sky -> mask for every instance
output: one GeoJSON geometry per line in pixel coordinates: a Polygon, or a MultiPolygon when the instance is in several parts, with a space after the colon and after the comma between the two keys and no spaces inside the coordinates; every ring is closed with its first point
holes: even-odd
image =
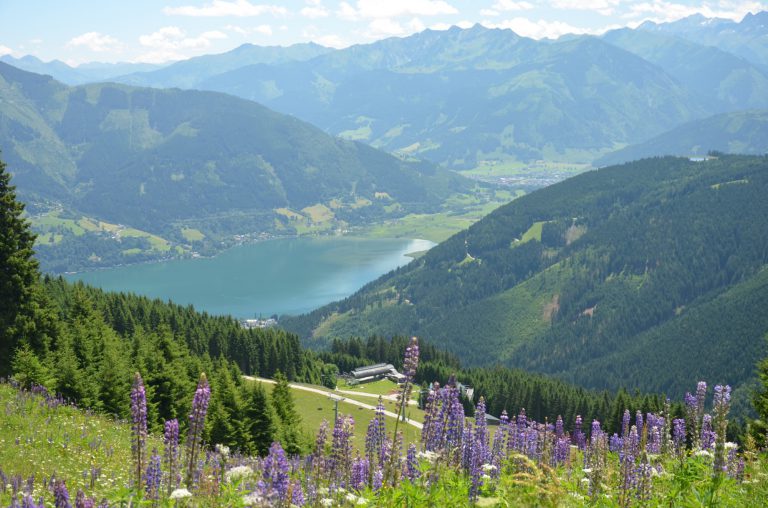
{"type": "Polygon", "coordinates": [[[89,62],[134,62],[161,63],[230,50],[245,43],[285,46],[308,41],[339,48],[394,36],[403,37],[428,28],[442,30],[454,25],[468,27],[478,23],[490,28],[508,28],[523,36],[537,38],[556,38],[567,33],[598,33],[625,26],[634,27],[647,20],[658,22],[673,21],[696,13],[740,21],[746,13],[768,10],[768,1],[740,0],[693,1],[683,0],[546,0],[542,1],[482,0],[200,0],[0,0],[0,55],[9,54],[15,57],[31,54],[45,61],[57,59],[74,66],[89,62]]]}

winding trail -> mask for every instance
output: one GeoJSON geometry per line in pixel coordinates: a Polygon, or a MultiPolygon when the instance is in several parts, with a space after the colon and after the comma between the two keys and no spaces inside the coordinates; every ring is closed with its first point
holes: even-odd
{"type": "MultiPolygon", "coordinates": [[[[379,397],[379,395],[345,390],[338,390],[334,391],[324,390],[305,385],[293,383],[289,383],[289,387],[326,396],[328,396],[339,393],[343,394],[365,396],[379,397]]],[[[344,398],[343,403],[347,403],[353,405],[366,409],[375,410],[377,406],[368,404],[349,398],[344,398]]],[[[275,380],[244,375],[243,378],[250,381],[256,381],[271,384],[276,384],[275,380]]],[[[414,420],[406,419],[404,423],[406,423],[418,429],[423,429],[423,424],[414,420]]],[[[389,417],[393,418],[397,418],[397,414],[390,411],[385,410],[384,414],[389,417]]],[[[392,400],[392,396],[382,396],[383,399],[392,400]]],[[[409,401],[413,403],[414,401],[409,401]]]]}

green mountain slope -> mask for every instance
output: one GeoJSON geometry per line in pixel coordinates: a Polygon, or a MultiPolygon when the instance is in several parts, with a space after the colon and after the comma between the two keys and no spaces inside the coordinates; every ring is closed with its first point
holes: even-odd
{"type": "Polygon", "coordinates": [[[470,183],[457,175],[442,173],[428,163],[406,162],[359,143],[336,139],[297,119],[274,112],[255,103],[216,93],[192,91],[144,89],[112,84],[99,84],[70,88],[48,77],[28,73],[0,63],[0,145],[22,196],[35,212],[62,208],[110,223],[127,225],[186,243],[181,232],[192,227],[210,239],[255,232],[290,233],[300,227],[334,228],[436,209],[452,191],[469,189],[470,183]]]}
{"type": "Polygon", "coordinates": [[[756,110],[720,114],[700,120],[696,120],[682,125],[640,144],[629,146],[604,156],[593,163],[598,166],[617,164],[647,157],[666,155],[691,156],[695,155],[703,156],[712,151],[727,153],[758,154],[768,153],[768,110],[756,110]]]}
{"type": "Polygon", "coordinates": [[[644,139],[701,114],[706,110],[665,71],[630,53],[595,38],[541,43],[517,36],[509,31],[478,28],[425,33],[330,53],[308,61],[275,66],[267,65],[246,66],[206,80],[199,86],[256,100],[280,111],[293,114],[340,136],[363,141],[389,151],[422,157],[455,168],[470,168],[484,160],[534,160],[543,158],[588,161],[596,155],[635,140],[644,139]],[[477,47],[488,47],[493,57],[479,57],[477,47]],[[427,59],[428,51],[434,51],[434,60],[427,59]]]}
{"type": "Polygon", "coordinates": [[[747,60],[719,48],[695,43],[673,34],[643,30],[625,29],[611,31],[602,36],[604,40],[633,53],[664,69],[687,89],[707,105],[707,109],[710,113],[761,108],[768,108],[768,72],[747,60]]]}
{"type": "Polygon", "coordinates": [[[699,163],[679,158],[650,159],[590,172],[533,193],[504,206],[410,264],[369,284],[353,296],[307,315],[281,321],[290,329],[300,332],[309,342],[320,346],[327,338],[357,334],[416,334],[446,347],[470,364],[503,364],[554,374],[586,386],[600,388],[626,386],[679,394],[703,375],[738,385],[751,378],[750,366],[728,369],[723,361],[702,358],[708,354],[737,361],[762,355],[768,322],[754,316],[767,304],[763,269],[768,263],[768,200],[768,159],[763,157],[727,156],[699,163]]]}

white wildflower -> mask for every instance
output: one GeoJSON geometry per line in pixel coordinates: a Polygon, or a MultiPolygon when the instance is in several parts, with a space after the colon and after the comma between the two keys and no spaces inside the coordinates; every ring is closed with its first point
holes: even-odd
{"type": "Polygon", "coordinates": [[[329,493],[330,491],[328,487],[320,487],[317,492],[321,495],[325,495],[329,493]]]}
{"type": "Polygon", "coordinates": [[[345,497],[346,500],[354,504],[357,500],[357,496],[353,493],[347,493],[345,497]]]}
{"type": "Polygon", "coordinates": [[[586,485],[589,485],[590,482],[589,478],[582,478],[580,482],[586,485]]]}
{"type": "Polygon", "coordinates": [[[707,450],[698,449],[694,454],[695,456],[702,457],[712,457],[712,453],[707,450]]]}
{"type": "Polygon", "coordinates": [[[247,477],[253,473],[252,467],[245,466],[238,466],[228,470],[225,473],[225,479],[227,483],[231,483],[241,478],[247,477]]]}
{"type": "Polygon", "coordinates": [[[361,496],[359,496],[355,504],[360,505],[365,505],[367,504],[369,500],[361,496]]]}
{"type": "Polygon", "coordinates": [[[738,444],[733,442],[726,442],[725,445],[725,449],[736,449],[738,448],[738,444]]]}
{"type": "Polygon", "coordinates": [[[228,446],[221,444],[216,444],[215,448],[218,453],[224,457],[228,457],[230,454],[230,449],[228,446]]]}
{"type": "Polygon", "coordinates": [[[487,473],[491,472],[497,469],[495,465],[489,464],[483,464],[481,467],[482,470],[487,473]]]}
{"type": "Polygon", "coordinates": [[[430,463],[434,462],[438,456],[438,454],[433,451],[425,451],[417,453],[417,458],[426,460],[430,463]]]}
{"type": "Polygon", "coordinates": [[[320,504],[325,507],[329,507],[333,506],[334,502],[333,499],[329,498],[324,498],[320,500],[320,504]]]}
{"type": "Polygon", "coordinates": [[[170,495],[170,499],[181,499],[185,498],[192,497],[192,493],[190,491],[185,488],[181,488],[173,491],[170,495]]]}
{"type": "Polygon", "coordinates": [[[488,474],[483,474],[482,476],[481,474],[481,479],[485,482],[486,482],[492,479],[491,478],[488,474]]]}
{"type": "Polygon", "coordinates": [[[256,492],[252,492],[242,498],[243,503],[247,506],[254,505],[260,505],[263,501],[262,497],[256,492]]]}
{"type": "Polygon", "coordinates": [[[583,471],[585,474],[589,474],[592,473],[592,469],[590,468],[584,468],[583,471]]]}
{"type": "Polygon", "coordinates": [[[585,499],[584,496],[576,492],[571,491],[569,494],[570,495],[576,499],[579,500],[583,500],[585,499]]]}

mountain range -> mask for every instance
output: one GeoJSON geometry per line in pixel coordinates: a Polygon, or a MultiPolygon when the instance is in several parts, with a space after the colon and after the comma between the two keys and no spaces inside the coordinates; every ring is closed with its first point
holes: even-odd
{"type": "Polygon", "coordinates": [[[69,87],[46,76],[29,73],[0,62],[0,146],[23,199],[29,203],[31,212],[58,207],[111,223],[122,224],[183,241],[180,230],[192,228],[209,239],[257,231],[295,233],[297,218],[321,216],[338,227],[415,212],[435,211],[453,191],[466,191],[475,185],[457,175],[440,171],[429,163],[404,161],[363,144],[335,138],[297,119],[270,110],[253,102],[213,92],[147,89],[115,84],[97,84],[69,87]]]}
{"type": "Polygon", "coordinates": [[[120,77],[119,81],[159,87],[180,86],[219,91],[250,99],[313,123],[330,133],[362,141],[391,152],[427,159],[449,168],[466,169],[488,161],[529,161],[542,159],[589,162],[614,150],[658,136],[686,122],[725,112],[768,108],[768,73],[758,51],[747,51],[768,34],[761,12],[738,23],[694,17],[674,23],[611,31],[601,37],[567,35],[556,41],[528,39],[509,30],[487,29],[479,25],[467,29],[429,30],[404,38],[393,38],[339,50],[319,50],[315,57],[291,58],[287,47],[282,58],[240,65],[224,71],[212,61],[232,62],[234,52],[188,60],[159,70],[120,77]]]}
{"type": "MultiPolygon", "coordinates": [[[[613,30],[599,37],[568,35],[554,41],[523,38],[510,30],[488,29],[478,25],[468,29],[428,30],[403,38],[392,38],[338,50],[309,43],[283,47],[261,47],[247,44],[223,54],[206,55],[152,69],[117,66],[101,76],[91,73],[91,80],[110,80],[137,86],[213,90],[253,100],[316,125],[328,133],[363,142],[401,156],[425,159],[452,169],[471,169],[480,165],[543,160],[589,163],[618,149],[648,141],[683,124],[721,113],[768,109],[768,51],[764,42],[768,34],[767,12],[759,12],[738,22],[696,15],[671,23],[646,23],[635,29],[613,30]],[[117,75],[121,67],[130,72],[117,75]]],[[[59,62],[45,64],[28,57],[10,63],[35,72],[48,72],[68,83],[81,84],[91,70],[82,66],[74,69],[59,62]]]]}
{"type": "Polygon", "coordinates": [[[401,334],[414,334],[455,353],[466,363],[480,365],[502,364],[554,375],[586,387],[640,389],[680,396],[698,379],[716,379],[741,387],[753,377],[754,360],[766,353],[768,286],[768,157],[724,156],[696,162],[685,158],[653,158],[585,173],[527,195],[500,208],[415,261],[372,282],[348,298],[303,316],[281,319],[282,325],[302,335],[307,343],[320,347],[335,337],[401,334]]]}

